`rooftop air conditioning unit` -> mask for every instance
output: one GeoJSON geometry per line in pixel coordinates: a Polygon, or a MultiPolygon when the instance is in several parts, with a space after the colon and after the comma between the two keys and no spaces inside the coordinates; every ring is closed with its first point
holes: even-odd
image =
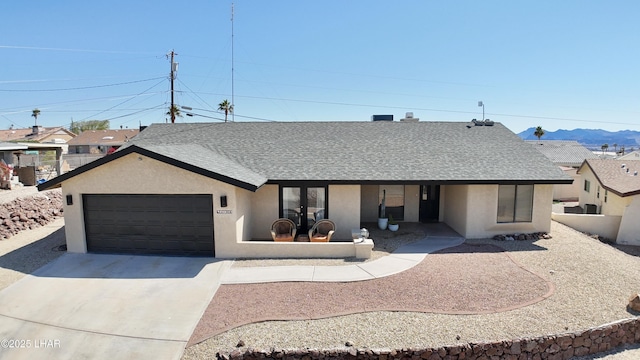
{"type": "Polygon", "coordinates": [[[393,115],[372,115],[371,120],[375,122],[376,121],[393,121],[393,115]]]}

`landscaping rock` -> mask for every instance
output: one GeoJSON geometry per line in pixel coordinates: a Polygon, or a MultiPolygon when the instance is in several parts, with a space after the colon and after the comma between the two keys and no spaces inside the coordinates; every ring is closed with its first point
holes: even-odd
{"type": "Polygon", "coordinates": [[[27,197],[19,198],[7,203],[0,204],[0,220],[0,239],[7,239],[23,230],[33,229],[45,225],[63,215],[63,208],[62,195],[60,190],[53,190],[41,193],[27,197]]]}
{"type": "Polygon", "coordinates": [[[632,295],[629,300],[629,308],[635,311],[639,311],[640,313],[640,293],[635,293],[637,294],[632,295]]]}

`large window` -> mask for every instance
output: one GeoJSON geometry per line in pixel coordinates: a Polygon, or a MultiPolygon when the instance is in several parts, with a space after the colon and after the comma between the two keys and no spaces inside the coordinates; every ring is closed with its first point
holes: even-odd
{"type": "Polygon", "coordinates": [[[533,202],[534,185],[499,185],[497,223],[524,222],[532,222],[533,202]]]}

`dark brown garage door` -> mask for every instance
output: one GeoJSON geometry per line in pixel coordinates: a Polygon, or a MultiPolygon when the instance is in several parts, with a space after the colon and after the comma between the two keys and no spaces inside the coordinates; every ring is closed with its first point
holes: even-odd
{"type": "Polygon", "coordinates": [[[213,204],[211,195],[145,195],[113,194],[84,194],[83,198],[85,227],[88,251],[98,253],[161,254],[199,256],[214,256],[213,204]]]}

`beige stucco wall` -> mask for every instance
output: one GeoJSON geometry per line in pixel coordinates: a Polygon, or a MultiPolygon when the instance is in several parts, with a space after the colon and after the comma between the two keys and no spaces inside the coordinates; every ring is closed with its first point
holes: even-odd
{"type": "Polygon", "coordinates": [[[640,246],[640,221],[638,221],[640,218],[640,195],[635,195],[631,200],[628,206],[626,207],[620,224],[616,242],[620,244],[623,244],[640,246]]]}
{"type": "Polygon", "coordinates": [[[621,197],[608,190],[605,203],[605,190],[598,181],[596,177],[586,165],[581,172],[581,177],[578,181],[580,185],[580,190],[579,205],[584,208],[586,204],[593,204],[597,205],[597,210],[599,214],[618,216],[622,216],[625,212],[626,208],[630,205],[633,197],[621,197]],[[590,191],[588,192],[584,191],[584,180],[590,181],[590,191]],[[598,188],[600,188],[599,195],[598,194],[598,188]]]}
{"type": "Polygon", "coordinates": [[[451,185],[446,187],[447,193],[445,204],[444,222],[466,238],[487,238],[498,234],[517,233],[549,232],[550,227],[553,185],[535,185],[532,221],[520,223],[497,223],[498,185],[451,185]]]}
{"type": "Polygon", "coordinates": [[[584,166],[580,174],[579,184],[580,188],[579,201],[579,205],[584,208],[585,204],[596,204],[600,208],[605,190],[601,190],[601,199],[597,199],[597,186],[599,186],[599,183],[594,175],[587,166],[584,166]],[[590,187],[589,192],[584,190],[584,184],[585,180],[590,181],[590,187]]]}
{"type": "Polygon", "coordinates": [[[442,217],[442,221],[451,227],[455,231],[464,236],[467,226],[466,222],[467,218],[467,212],[468,202],[467,198],[469,190],[469,185],[449,185],[445,186],[441,186],[441,190],[446,187],[446,198],[444,202],[441,196],[441,203],[443,206],[443,211],[441,211],[442,217]]]}
{"type": "Polygon", "coordinates": [[[328,189],[329,218],[336,224],[336,231],[333,236],[337,239],[344,240],[351,240],[351,229],[356,229],[360,228],[360,214],[361,194],[360,185],[330,185],[328,189]]]}
{"type": "Polygon", "coordinates": [[[406,185],[405,188],[404,211],[404,222],[419,222],[419,212],[420,190],[420,185],[406,185]]]}
{"type": "Polygon", "coordinates": [[[378,207],[379,205],[378,200],[379,194],[378,196],[379,186],[377,185],[361,185],[361,204],[360,208],[361,220],[363,222],[377,222],[378,216],[378,207]]]}
{"type": "Polygon", "coordinates": [[[251,192],[241,190],[228,184],[205,177],[134,153],[115,160],[93,169],[87,171],[63,182],[62,187],[63,196],[72,195],[73,205],[64,205],[65,229],[68,251],[73,252],[86,252],[86,247],[83,214],[82,194],[209,194],[213,195],[215,243],[216,256],[223,255],[228,243],[233,243],[237,240],[238,223],[244,229],[246,207],[248,206],[247,198],[251,192]],[[218,214],[221,195],[227,195],[228,205],[224,210],[231,210],[232,214],[218,214]]]}
{"type": "Polygon", "coordinates": [[[554,200],[567,201],[574,201],[578,199],[582,188],[581,179],[580,175],[576,173],[578,169],[573,168],[564,170],[564,173],[569,176],[573,179],[573,184],[558,184],[554,185],[553,198],[554,200]]]}
{"type": "Polygon", "coordinates": [[[616,239],[622,218],[621,216],[617,216],[590,214],[575,214],[553,213],[552,218],[553,220],[568,226],[579,231],[591,234],[596,234],[609,239],[616,239]]]}
{"type": "Polygon", "coordinates": [[[271,240],[271,235],[269,230],[273,221],[279,218],[279,189],[278,185],[264,185],[253,194],[251,207],[252,219],[251,225],[252,227],[251,236],[246,236],[245,239],[264,240],[271,240]]]}

